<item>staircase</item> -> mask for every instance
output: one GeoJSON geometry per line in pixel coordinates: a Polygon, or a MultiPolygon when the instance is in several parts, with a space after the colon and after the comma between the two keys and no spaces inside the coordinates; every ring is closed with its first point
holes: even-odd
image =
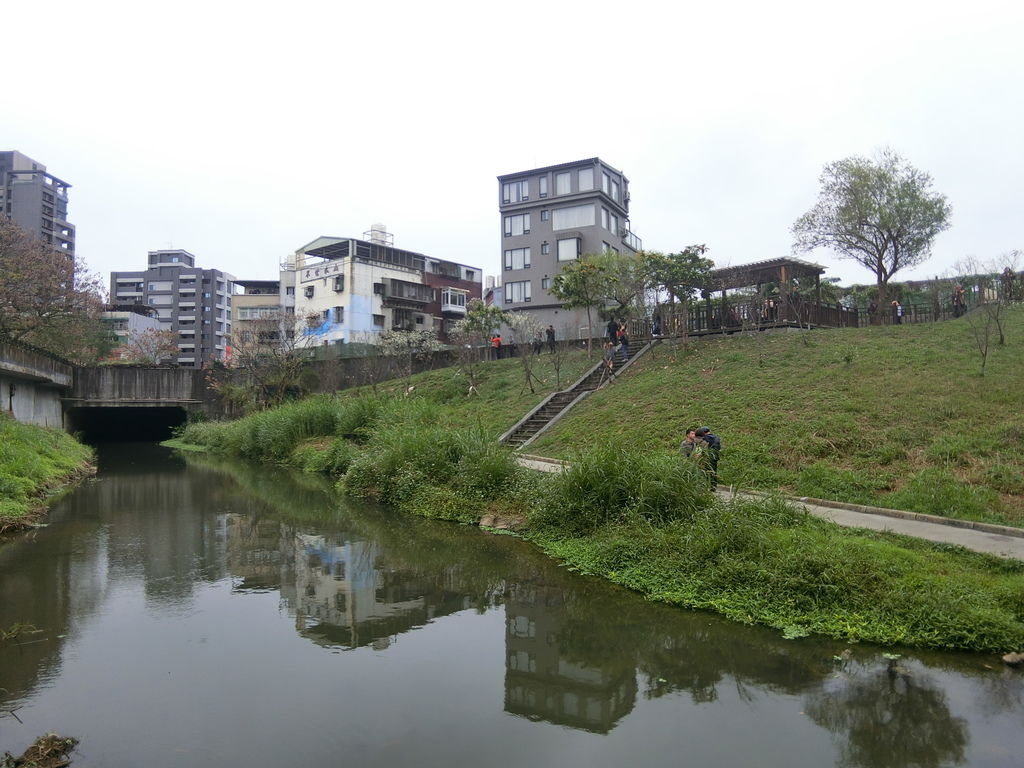
{"type": "Polygon", "coordinates": [[[623,358],[623,353],[616,349],[612,374],[608,375],[603,358],[568,389],[554,393],[543,400],[539,405],[499,438],[500,442],[518,449],[527,445],[556,422],[578,402],[595,390],[608,384],[636,359],[648,351],[653,342],[649,342],[634,352],[626,362],[623,358]]]}

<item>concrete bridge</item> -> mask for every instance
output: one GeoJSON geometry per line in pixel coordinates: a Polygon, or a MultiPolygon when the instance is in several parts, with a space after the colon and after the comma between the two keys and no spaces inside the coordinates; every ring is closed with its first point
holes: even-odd
{"type": "Polygon", "coordinates": [[[217,395],[206,385],[205,371],[196,369],[124,366],[79,367],[38,349],[23,344],[0,342],[0,394],[3,398],[3,409],[20,421],[85,433],[88,439],[129,433],[148,438],[167,436],[171,427],[183,423],[191,412],[216,413],[219,406],[217,395]]]}

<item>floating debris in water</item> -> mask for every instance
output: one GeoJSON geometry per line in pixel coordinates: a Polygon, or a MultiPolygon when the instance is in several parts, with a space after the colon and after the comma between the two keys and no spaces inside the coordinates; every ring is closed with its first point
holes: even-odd
{"type": "Polygon", "coordinates": [[[16,758],[6,751],[0,759],[0,768],[45,768],[65,768],[72,763],[68,756],[78,744],[78,740],[71,737],[63,737],[53,733],[49,733],[36,740],[21,756],[16,758]]]}

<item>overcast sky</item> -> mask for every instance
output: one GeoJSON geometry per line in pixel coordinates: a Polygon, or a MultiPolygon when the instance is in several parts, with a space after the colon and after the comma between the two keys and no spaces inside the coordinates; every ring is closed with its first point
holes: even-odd
{"type": "MultiPolygon", "coordinates": [[[[166,4],[80,0],[8,3],[0,16],[6,73],[0,99],[0,149],[20,150],[72,185],[69,209],[81,257],[107,281],[111,270],[143,269],[147,250],[179,246],[196,254],[199,264],[251,279],[274,279],[280,260],[318,235],[359,236],[375,222],[385,222],[400,247],[498,272],[501,242],[496,175],[595,156],[624,171],[631,183],[631,225],[648,249],[669,251],[704,242],[719,267],[791,254],[791,223],[815,203],[821,169],[831,161],[888,146],[928,173],[953,206],[952,227],[936,239],[932,260],[896,279],[940,274],[966,255],[988,260],[1023,246],[1021,181],[1024,177],[1024,4],[1017,2],[720,2],[716,3],[592,2],[276,3],[185,0],[166,4]]],[[[845,282],[873,280],[865,268],[823,250],[809,256],[845,282]]]]}

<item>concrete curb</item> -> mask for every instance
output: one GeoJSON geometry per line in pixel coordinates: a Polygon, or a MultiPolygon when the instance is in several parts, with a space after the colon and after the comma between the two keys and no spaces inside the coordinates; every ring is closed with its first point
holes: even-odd
{"type": "MultiPolygon", "coordinates": [[[[1024,528],[1018,528],[996,524],[966,520],[865,505],[849,503],[811,497],[784,496],[787,501],[872,515],[916,521],[972,530],[1006,536],[1024,538],[1024,528]]],[[[771,496],[771,492],[739,489],[729,486],[717,485],[716,492],[764,497],[771,496]]],[[[522,459],[566,467],[568,461],[541,456],[520,454],[522,459]]]]}
{"type": "Polygon", "coordinates": [[[996,524],[945,517],[922,513],[918,513],[879,507],[841,502],[810,497],[785,497],[790,500],[823,507],[839,509],[860,513],[904,519],[975,530],[988,533],[1024,538],[1024,529],[996,524]]]}

